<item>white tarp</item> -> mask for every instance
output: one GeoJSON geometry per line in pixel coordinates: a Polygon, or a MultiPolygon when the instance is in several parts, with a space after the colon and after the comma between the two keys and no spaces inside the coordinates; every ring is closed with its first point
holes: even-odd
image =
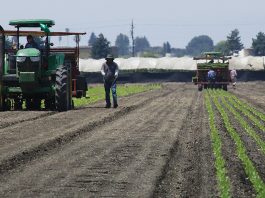
{"type": "MultiPolygon", "coordinates": [[[[114,60],[119,66],[121,70],[149,69],[182,70],[196,70],[196,61],[191,57],[183,57],[179,58],[173,57],[151,58],[145,58],[134,57],[126,59],[122,58],[117,58],[114,60]]],[[[233,57],[229,61],[231,69],[234,68],[238,70],[244,69],[245,70],[264,70],[264,57],[259,57],[247,56],[245,57],[233,57]]],[[[96,60],[94,59],[80,59],[79,62],[80,71],[85,72],[100,72],[101,66],[105,61],[105,59],[96,60]]]]}

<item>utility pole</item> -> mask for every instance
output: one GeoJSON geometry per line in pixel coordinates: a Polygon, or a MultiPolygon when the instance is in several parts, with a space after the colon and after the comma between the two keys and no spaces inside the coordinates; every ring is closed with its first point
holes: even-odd
{"type": "MultiPolygon", "coordinates": [[[[71,30],[69,28],[65,28],[65,30],[67,33],[71,30]]],[[[67,46],[69,46],[69,40],[67,35],[67,46]]]]}
{"type": "Polygon", "coordinates": [[[131,33],[132,43],[132,57],[136,56],[135,55],[135,48],[134,35],[134,24],[132,19],[131,29],[131,33]]]}

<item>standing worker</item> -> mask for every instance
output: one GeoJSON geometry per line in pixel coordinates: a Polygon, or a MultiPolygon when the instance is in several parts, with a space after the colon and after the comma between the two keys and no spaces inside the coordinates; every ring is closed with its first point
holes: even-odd
{"type": "Polygon", "coordinates": [[[230,72],[230,76],[233,87],[235,88],[236,84],[237,77],[237,73],[235,69],[232,69],[230,72]]]}
{"type": "Polygon", "coordinates": [[[25,48],[34,48],[39,49],[39,48],[38,44],[34,41],[34,39],[32,35],[28,35],[27,38],[27,42],[25,46],[25,48]]]}
{"type": "Polygon", "coordinates": [[[208,71],[207,75],[209,84],[209,88],[215,88],[216,73],[212,68],[208,71]]]}
{"type": "Polygon", "coordinates": [[[118,75],[119,71],[118,64],[114,62],[114,58],[113,56],[109,54],[105,59],[106,60],[105,64],[104,62],[101,69],[101,73],[103,77],[105,92],[106,108],[110,108],[111,107],[110,96],[110,90],[112,91],[113,103],[113,107],[116,108],[118,107],[117,99],[116,86],[116,82],[118,75]]]}

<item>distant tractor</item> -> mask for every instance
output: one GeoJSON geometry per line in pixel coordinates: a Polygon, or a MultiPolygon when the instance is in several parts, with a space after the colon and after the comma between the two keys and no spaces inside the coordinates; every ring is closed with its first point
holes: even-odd
{"type": "Polygon", "coordinates": [[[29,110],[39,110],[43,106],[47,109],[61,111],[67,111],[74,107],[72,97],[80,98],[86,95],[87,88],[86,79],[80,75],[79,68],[79,39],[76,39],[76,47],[64,47],[52,48],[53,44],[50,41],[52,36],[66,36],[73,35],[78,37],[86,33],[60,32],[50,32],[49,28],[55,24],[53,20],[40,19],[38,20],[14,20],[10,21],[9,25],[14,26],[17,30],[4,30],[0,25],[0,110],[20,110],[25,104],[25,108],[29,110]],[[26,48],[19,42],[28,35],[30,35],[43,41],[42,45],[37,48],[30,47],[26,48]],[[7,36],[14,36],[15,44],[8,48],[5,42],[7,36]],[[21,28],[41,28],[41,31],[21,31],[21,28]]]}
{"type": "Polygon", "coordinates": [[[208,88],[210,83],[208,78],[207,77],[208,72],[211,68],[214,72],[215,70],[216,76],[214,85],[215,87],[213,88],[220,88],[227,91],[227,87],[230,81],[229,64],[228,60],[232,57],[227,57],[223,55],[219,52],[205,52],[202,56],[192,58],[197,61],[197,65],[196,76],[192,78],[193,83],[198,86],[198,90],[200,91],[204,89],[202,88],[208,88]]]}

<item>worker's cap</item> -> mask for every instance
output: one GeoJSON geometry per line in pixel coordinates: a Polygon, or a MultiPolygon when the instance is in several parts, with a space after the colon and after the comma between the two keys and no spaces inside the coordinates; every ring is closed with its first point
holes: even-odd
{"type": "Polygon", "coordinates": [[[111,59],[114,60],[114,59],[113,55],[110,54],[109,53],[105,59],[107,60],[111,59]]]}

